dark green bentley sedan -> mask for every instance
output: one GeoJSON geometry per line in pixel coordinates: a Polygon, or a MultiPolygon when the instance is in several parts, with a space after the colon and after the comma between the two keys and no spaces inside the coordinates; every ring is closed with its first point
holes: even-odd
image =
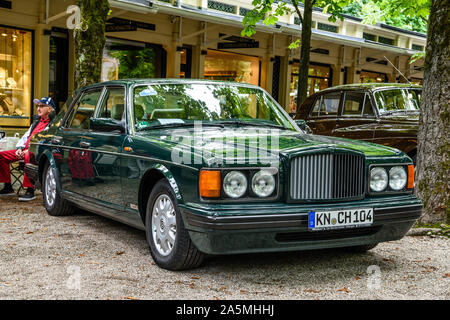
{"type": "Polygon", "coordinates": [[[25,167],[26,172],[42,190],[45,207],[50,215],[58,216],[71,214],[76,206],[145,230],[153,259],[162,268],[180,270],[199,266],[206,255],[299,250],[325,248],[350,247],[359,251],[372,249],[378,242],[401,239],[421,214],[423,206],[414,195],[414,169],[411,159],[399,150],[366,142],[312,135],[303,132],[267,92],[256,86],[234,83],[194,80],[126,80],[107,82],[89,86],[77,91],[57,116],[49,129],[35,136],[29,145],[35,159],[25,167]]]}

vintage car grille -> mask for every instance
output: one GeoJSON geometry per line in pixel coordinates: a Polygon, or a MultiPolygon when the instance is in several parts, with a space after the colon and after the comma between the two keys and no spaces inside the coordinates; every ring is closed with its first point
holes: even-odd
{"type": "Polygon", "coordinates": [[[291,160],[290,191],[290,195],[293,200],[324,200],[343,199],[361,197],[364,193],[364,172],[365,164],[363,155],[347,154],[316,154],[312,155],[300,156],[291,160]]]}

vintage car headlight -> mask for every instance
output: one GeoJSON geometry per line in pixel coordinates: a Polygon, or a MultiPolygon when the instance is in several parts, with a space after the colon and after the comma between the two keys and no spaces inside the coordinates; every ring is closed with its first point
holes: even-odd
{"type": "Polygon", "coordinates": [[[271,171],[267,170],[261,170],[253,175],[252,182],[252,190],[257,196],[262,197],[267,197],[271,195],[275,189],[276,183],[274,176],[274,175],[271,171]]]}
{"type": "Polygon", "coordinates": [[[390,188],[396,191],[402,190],[405,186],[407,182],[407,174],[404,168],[400,166],[394,166],[396,167],[392,167],[389,171],[389,184],[390,188]]]}
{"type": "Polygon", "coordinates": [[[370,188],[374,191],[378,192],[382,191],[387,188],[388,180],[388,175],[385,169],[381,167],[376,167],[371,169],[370,174],[370,188]]]}
{"type": "Polygon", "coordinates": [[[248,183],[247,180],[246,176],[242,173],[238,171],[231,171],[225,175],[225,177],[223,180],[223,189],[226,195],[232,198],[238,198],[244,195],[247,190],[248,183]]]}

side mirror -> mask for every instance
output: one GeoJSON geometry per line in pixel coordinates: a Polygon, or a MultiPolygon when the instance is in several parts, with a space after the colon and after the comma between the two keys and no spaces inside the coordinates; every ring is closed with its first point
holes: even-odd
{"type": "Polygon", "coordinates": [[[125,125],[123,121],[121,121],[109,118],[90,118],[90,129],[95,131],[106,132],[113,132],[115,131],[120,133],[124,133],[125,131],[125,125]]]}
{"type": "Polygon", "coordinates": [[[4,138],[6,135],[6,133],[2,131],[0,131],[0,139],[4,138]]]}
{"type": "Polygon", "coordinates": [[[295,121],[295,122],[300,128],[301,129],[306,132],[306,133],[311,134],[313,133],[310,127],[306,124],[305,120],[301,119],[297,119],[293,121],[295,121]]]}

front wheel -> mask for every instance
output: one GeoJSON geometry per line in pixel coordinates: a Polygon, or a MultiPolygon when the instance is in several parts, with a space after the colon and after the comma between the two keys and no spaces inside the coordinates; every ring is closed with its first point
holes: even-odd
{"type": "Polygon", "coordinates": [[[65,216],[73,214],[74,210],[73,206],[65,200],[61,198],[60,194],[57,188],[57,178],[55,170],[48,162],[44,170],[43,183],[43,189],[42,187],[44,205],[49,215],[56,216],[65,216]]]}
{"type": "Polygon", "coordinates": [[[168,182],[162,178],[154,187],[148,199],[146,210],[146,236],[150,249],[151,254],[156,264],[162,268],[170,270],[183,270],[197,267],[202,263],[204,256],[193,244],[183,222],[174,193],[168,182]]]}

